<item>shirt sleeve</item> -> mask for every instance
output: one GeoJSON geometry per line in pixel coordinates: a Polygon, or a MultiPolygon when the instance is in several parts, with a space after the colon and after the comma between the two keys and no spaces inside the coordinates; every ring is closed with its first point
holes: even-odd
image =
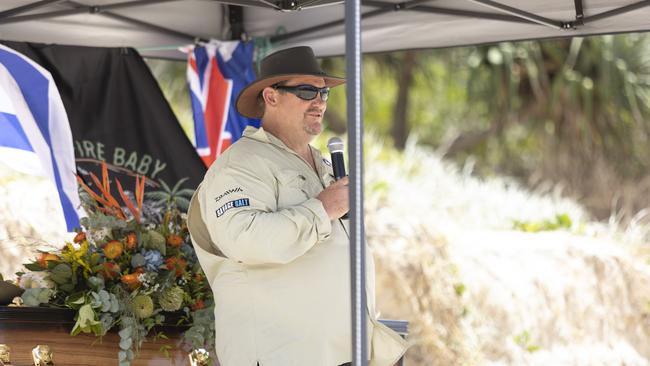
{"type": "Polygon", "coordinates": [[[269,168],[254,164],[257,169],[239,166],[224,166],[209,177],[203,188],[202,206],[203,216],[211,238],[226,256],[246,264],[286,264],[304,254],[317,243],[329,237],[332,229],[330,220],[320,200],[316,198],[309,198],[299,204],[277,209],[277,181],[269,168]]]}

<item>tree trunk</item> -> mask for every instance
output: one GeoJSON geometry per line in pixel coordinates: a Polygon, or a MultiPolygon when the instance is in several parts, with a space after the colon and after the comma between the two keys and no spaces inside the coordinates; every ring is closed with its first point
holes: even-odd
{"type": "Polygon", "coordinates": [[[416,51],[411,50],[404,52],[401,70],[398,81],[398,95],[394,110],[393,121],[391,132],[395,147],[400,150],[404,149],[406,140],[410,131],[407,119],[408,113],[408,101],[410,88],[413,82],[413,73],[416,63],[416,51]]]}

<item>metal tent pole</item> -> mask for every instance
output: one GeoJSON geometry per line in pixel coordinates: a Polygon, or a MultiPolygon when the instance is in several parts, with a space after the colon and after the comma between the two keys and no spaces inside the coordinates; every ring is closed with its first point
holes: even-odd
{"type": "Polygon", "coordinates": [[[366,366],[368,362],[367,341],[368,337],[367,333],[365,259],[365,240],[363,210],[363,157],[362,153],[363,143],[361,85],[361,7],[360,0],[347,0],[345,4],[346,58],[348,141],[348,150],[350,166],[350,225],[351,229],[350,242],[350,252],[352,323],[352,366],[366,366]]]}

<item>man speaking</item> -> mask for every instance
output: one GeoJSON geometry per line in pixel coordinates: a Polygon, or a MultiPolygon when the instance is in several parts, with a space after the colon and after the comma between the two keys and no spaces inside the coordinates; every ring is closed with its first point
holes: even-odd
{"type": "MultiPolygon", "coordinates": [[[[334,181],[331,165],[310,143],[323,129],[322,122],[331,88],[343,84],[345,79],[324,75],[310,47],[296,47],[271,54],[262,61],[260,77],[240,92],[236,107],[243,116],[262,119],[261,128],[248,127],[241,138],[221,155],[209,169],[193,198],[188,215],[188,225],[199,259],[212,287],[215,303],[216,352],[221,366],[335,366],[349,364],[352,357],[348,221],[340,218],[349,210],[347,177],[334,181]]],[[[405,351],[405,343],[400,336],[375,320],[374,263],[369,255],[367,265],[368,326],[370,366],[392,366],[405,351]]]]}

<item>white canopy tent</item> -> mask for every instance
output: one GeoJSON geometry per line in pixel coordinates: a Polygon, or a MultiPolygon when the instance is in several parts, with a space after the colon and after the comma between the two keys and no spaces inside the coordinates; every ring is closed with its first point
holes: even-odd
{"type": "MultiPolygon", "coordinates": [[[[345,42],[343,1],[337,0],[96,0],[3,0],[0,4],[0,39],[33,42],[114,47],[125,46],[138,48],[143,56],[182,59],[186,58],[176,47],[202,39],[231,39],[231,29],[242,28],[249,37],[269,37],[275,47],[287,47],[299,44],[310,44],[319,56],[340,55],[344,53],[345,42]]],[[[406,49],[443,47],[486,43],[510,40],[534,39],[650,30],[650,1],[620,0],[500,0],[496,2],[488,0],[362,0],[362,52],[373,52],[406,49]]]]}
{"type": "Polygon", "coordinates": [[[176,48],[198,40],[240,38],[243,30],[248,37],[265,37],[277,49],[297,45],[311,45],[319,56],[346,54],[347,93],[350,175],[351,278],[352,300],[353,365],[367,365],[366,321],[365,276],[365,269],[362,173],[363,126],[361,108],[361,51],[372,52],[467,45],[505,41],[644,31],[650,30],[650,0],[548,0],[544,1],[522,0],[412,0],[400,2],[392,0],[224,0],[5,0],[0,3],[0,40],[115,47],[125,46],[138,48],[143,56],[182,59],[186,57],[176,48]]]}

